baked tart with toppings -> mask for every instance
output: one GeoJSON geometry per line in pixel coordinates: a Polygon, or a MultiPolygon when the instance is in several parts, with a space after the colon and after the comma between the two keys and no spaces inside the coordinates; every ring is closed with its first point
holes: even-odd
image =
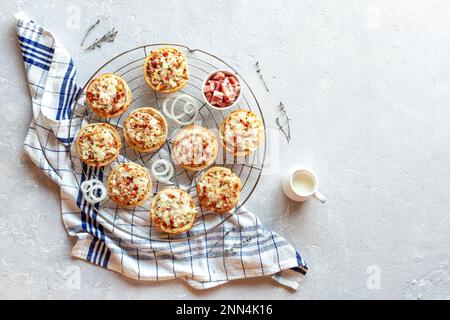
{"type": "Polygon", "coordinates": [[[166,142],[168,131],[168,127],[167,122],[161,113],[156,109],[148,107],[145,107],[136,109],[130,113],[124,122],[124,137],[127,143],[136,150],[143,152],[152,152],[157,150],[166,142]]]}
{"type": "Polygon", "coordinates": [[[198,211],[193,199],[189,194],[179,189],[164,189],[157,194],[152,200],[150,212],[153,225],[160,229],[162,231],[171,234],[179,234],[190,230],[195,220],[198,211]]]}
{"type": "Polygon", "coordinates": [[[175,163],[188,170],[197,171],[205,169],[215,162],[218,152],[218,145],[216,137],[212,131],[200,126],[188,126],[176,135],[173,141],[172,153],[172,157],[175,163]]]}
{"type": "Polygon", "coordinates": [[[250,111],[246,110],[238,110],[231,113],[222,123],[220,127],[220,140],[225,149],[236,156],[246,156],[257,150],[264,139],[264,125],[262,119],[250,111]]]}
{"type": "Polygon", "coordinates": [[[131,92],[128,85],[124,79],[117,75],[109,73],[109,74],[100,75],[92,80],[88,86],[86,92],[86,101],[89,108],[98,115],[105,118],[110,118],[118,116],[126,111],[131,103],[131,92]]]}
{"type": "Polygon", "coordinates": [[[186,58],[182,52],[175,48],[160,48],[151,52],[144,62],[144,77],[147,83],[153,90],[164,93],[172,93],[181,89],[187,82],[189,78],[189,72],[186,58]]]}
{"type": "Polygon", "coordinates": [[[81,161],[90,166],[97,167],[106,166],[115,160],[119,155],[121,147],[121,140],[119,135],[115,128],[108,124],[104,123],[93,123],[81,128],[75,140],[76,149],[81,161]]]}
{"type": "Polygon", "coordinates": [[[109,197],[121,207],[138,206],[148,200],[151,195],[152,184],[150,175],[144,167],[130,162],[118,165],[113,169],[108,178],[107,188],[109,197]]]}
{"type": "Polygon", "coordinates": [[[197,194],[200,204],[203,209],[217,213],[224,213],[233,209],[239,201],[240,194],[242,187],[241,179],[228,168],[220,167],[213,167],[208,170],[198,181],[196,186],[197,194]]]}

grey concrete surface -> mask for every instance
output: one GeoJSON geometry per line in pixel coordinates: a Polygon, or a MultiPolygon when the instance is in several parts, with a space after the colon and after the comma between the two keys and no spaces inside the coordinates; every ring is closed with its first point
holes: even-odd
{"type": "Polygon", "coordinates": [[[16,0],[0,2],[0,90],[2,101],[0,116],[0,235],[0,298],[148,299],[214,299],[218,298],[331,299],[419,299],[450,298],[449,250],[450,246],[450,78],[450,2],[443,1],[324,1],[142,1],[53,1],[16,0]],[[71,52],[77,65],[81,84],[105,60],[126,49],[145,44],[165,41],[185,44],[215,53],[233,64],[247,79],[261,102],[268,126],[276,131],[275,117],[279,115],[277,104],[283,99],[293,121],[293,138],[290,144],[281,141],[279,162],[262,179],[248,207],[258,213],[263,221],[302,250],[309,263],[310,271],[297,292],[290,292],[265,279],[238,281],[204,292],[194,291],[180,281],[161,283],[139,283],[125,279],[113,273],[70,258],[72,240],[68,238],[61,222],[58,188],[36,169],[23,152],[22,145],[31,116],[30,102],[14,28],[13,14],[23,9],[32,17],[54,31],[71,52]],[[330,200],[324,205],[313,201],[300,205],[288,202],[281,192],[279,173],[294,164],[306,164],[315,169],[319,177],[322,191],[330,200]],[[79,45],[86,28],[99,17],[108,18],[96,34],[114,25],[120,30],[116,41],[94,52],[83,53],[79,45]],[[71,270],[81,270],[80,288],[72,288],[67,281],[71,270]],[[271,92],[267,94],[256,73],[254,64],[258,59],[271,92]],[[379,274],[380,283],[371,282],[379,274]],[[81,22],[77,29],[77,11],[81,22]]]}

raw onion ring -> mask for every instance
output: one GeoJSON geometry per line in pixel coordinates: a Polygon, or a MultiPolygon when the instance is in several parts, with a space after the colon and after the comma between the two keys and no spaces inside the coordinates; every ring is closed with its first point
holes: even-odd
{"type": "Polygon", "coordinates": [[[93,204],[99,203],[105,199],[107,195],[107,193],[106,189],[101,181],[97,179],[91,179],[89,180],[83,181],[80,186],[80,189],[83,195],[83,197],[88,203],[93,204]],[[96,193],[99,189],[101,191],[101,195],[97,197],[96,193]]]}
{"type": "Polygon", "coordinates": [[[103,184],[96,184],[98,185],[94,185],[90,190],[88,194],[89,197],[96,203],[103,201],[106,197],[107,193],[106,189],[103,184]],[[100,196],[96,196],[98,195],[96,194],[99,189],[101,191],[100,196]]]}
{"type": "Polygon", "coordinates": [[[80,188],[82,192],[88,192],[94,185],[99,184],[103,184],[100,180],[96,179],[89,179],[91,180],[86,180],[81,183],[80,188]]]}
{"type": "Polygon", "coordinates": [[[87,181],[83,181],[80,186],[80,190],[84,193],[88,192],[89,190],[92,186],[93,185],[91,181],[89,180],[85,180],[87,181]]]}
{"type": "Polygon", "coordinates": [[[190,96],[185,94],[181,94],[176,97],[172,102],[169,111],[167,105],[170,98],[166,98],[163,102],[162,108],[165,115],[169,118],[173,120],[177,123],[181,125],[189,125],[193,123],[198,116],[199,112],[199,107],[197,102],[194,98],[190,96]],[[184,114],[175,115],[175,106],[179,100],[184,100],[183,108],[184,114]],[[190,115],[194,114],[189,121],[182,121],[180,120],[185,114],[190,115]]]}
{"type": "Polygon", "coordinates": [[[167,160],[163,159],[159,159],[154,162],[151,167],[151,171],[153,175],[159,181],[165,183],[169,181],[173,177],[175,172],[172,163],[167,160]],[[156,168],[158,165],[162,165],[165,169],[162,171],[157,171],[156,168]]]}
{"type": "Polygon", "coordinates": [[[169,172],[167,175],[168,176],[162,176],[158,177],[158,179],[160,182],[167,183],[171,180],[175,173],[174,167],[171,164],[169,172]]]}
{"type": "Polygon", "coordinates": [[[152,164],[151,170],[153,175],[156,176],[162,176],[167,175],[167,174],[170,170],[170,162],[166,160],[162,159],[159,159],[152,164]],[[164,168],[164,170],[162,171],[157,171],[156,169],[158,165],[162,165],[164,168]]]}

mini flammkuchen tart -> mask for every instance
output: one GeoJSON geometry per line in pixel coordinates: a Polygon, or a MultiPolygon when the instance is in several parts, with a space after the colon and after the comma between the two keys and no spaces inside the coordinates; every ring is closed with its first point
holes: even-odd
{"type": "Polygon", "coordinates": [[[109,74],[100,75],[92,80],[88,86],[86,92],[86,102],[90,109],[98,115],[105,118],[110,118],[118,116],[127,110],[132,100],[131,97],[131,92],[127,84],[124,79],[117,75],[109,73],[109,74]]]}
{"type": "Polygon", "coordinates": [[[246,110],[238,110],[231,113],[222,123],[220,127],[220,140],[225,149],[236,156],[245,156],[257,150],[264,139],[264,125],[262,119],[250,111],[246,110]]]}
{"type": "Polygon", "coordinates": [[[108,124],[104,123],[93,123],[81,128],[78,134],[75,142],[77,151],[81,161],[93,167],[101,167],[109,164],[115,160],[118,156],[121,148],[121,140],[119,135],[115,128],[108,124]]]}
{"type": "Polygon", "coordinates": [[[196,217],[198,211],[195,205],[193,198],[187,193],[179,189],[164,189],[157,194],[152,200],[150,212],[153,225],[165,232],[171,234],[177,234],[185,232],[191,229],[196,217]]]}
{"type": "Polygon", "coordinates": [[[213,167],[208,170],[199,180],[196,186],[197,190],[197,195],[202,208],[217,213],[224,213],[229,211],[235,207],[239,200],[241,190],[242,186],[241,179],[227,168],[221,167],[213,167]]]}
{"type": "Polygon", "coordinates": [[[199,126],[188,126],[176,135],[173,142],[172,157],[175,163],[186,169],[194,171],[203,170],[215,162],[218,152],[218,145],[216,137],[213,132],[212,132],[206,128],[199,126]]]}
{"type": "Polygon", "coordinates": [[[189,78],[188,64],[186,58],[181,51],[175,48],[160,48],[151,52],[144,62],[144,77],[147,83],[153,90],[164,93],[172,93],[181,89],[187,82],[189,78]]]}
{"type": "Polygon", "coordinates": [[[145,107],[136,109],[128,115],[124,122],[124,137],[128,144],[135,149],[141,152],[151,152],[157,150],[166,142],[168,131],[168,127],[167,122],[161,113],[156,109],[148,107],[145,107]]]}
{"type": "Polygon", "coordinates": [[[107,188],[109,197],[121,207],[134,206],[138,206],[148,200],[151,195],[152,184],[150,175],[145,168],[139,165],[129,162],[131,163],[126,163],[116,166],[109,175],[107,188]]]}

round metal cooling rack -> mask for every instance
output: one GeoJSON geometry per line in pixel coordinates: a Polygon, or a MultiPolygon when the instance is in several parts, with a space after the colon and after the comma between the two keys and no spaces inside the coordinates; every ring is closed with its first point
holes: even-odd
{"type": "MultiPolygon", "coordinates": [[[[76,100],[74,110],[70,116],[69,137],[77,130],[81,122],[105,122],[114,126],[122,137],[123,131],[123,121],[130,112],[139,107],[150,106],[162,111],[162,101],[167,98],[174,98],[180,93],[189,95],[199,102],[199,115],[195,123],[208,128],[218,136],[219,126],[229,113],[238,109],[251,110],[264,120],[259,104],[253,92],[246,82],[232,66],[216,56],[199,49],[191,49],[184,45],[161,43],[138,47],[121,53],[101,66],[86,83],[76,100]],[[162,46],[176,47],[184,53],[188,62],[190,74],[189,81],[183,89],[173,94],[160,94],[150,89],[145,82],[143,75],[143,61],[151,51],[162,46]],[[100,118],[85,105],[85,89],[93,78],[104,73],[112,73],[120,75],[128,84],[132,92],[132,102],[127,111],[119,117],[110,119],[100,118]],[[214,110],[206,105],[202,97],[202,84],[205,77],[213,71],[222,69],[230,70],[239,77],[241,84],[241,98],[237,106],[225,111],[214,110]]],[[[109,198],[91,208],[95,214],[109,224],[111,232],[124,234],[137,239],[159,241],[181,241],[198,237],[213,231],[238,212],[239,208],[248,200],[258,184],[264,164],[266,152],[266,139],[255,153],[245,157],[236,157],[226,152],[219,142],[220,150],[215,165],[227,167],[242,179],[242,188],[240,201],[233,211],[220,215],[205,211],[199,206],[195,186],[197,180],[205,171],[194,173],[174,165],[170,156],[172,145],[172,139],[182,127],[172,120],[167,119],[169,127],[168,139],[164,146],[154,153],[143,153],[133,150],[123,138],[121,156],[112,165],[128,161],[132,161],[148,168],[158,159],[165,159],[171,161],[175,168],[176,174],[169,183],[163,183],[153,179],[153,195],[163,188],[179,188],[189,193],[195,200],[199,210],[196,220],[190,231],[180,235],[167,235],[152,225],[149,211],[151,199],[138,207],[127,209],[120,208],[109,198]]],[[[73,172],[79,188],[82,179],[107,177],[111,169],[111,165],[99,169],[91,168],[82,163],[74,150],[73,143],[69,145],[73,172]]]]}

